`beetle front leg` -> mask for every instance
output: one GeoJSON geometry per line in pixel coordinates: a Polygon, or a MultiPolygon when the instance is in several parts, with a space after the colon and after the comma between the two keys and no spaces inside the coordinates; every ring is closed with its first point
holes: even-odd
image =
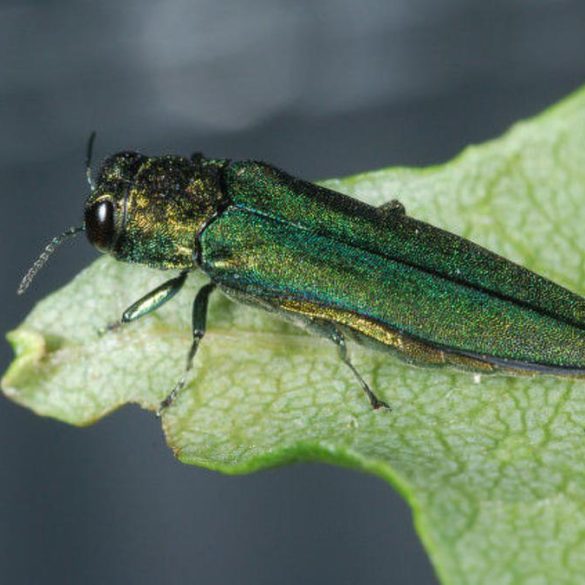
{"type": "Polygon", "coordinates": [[[199,290],[194,300],[192,314],[192,329],[193,339],[191,347],[187,356],[186,366],[183,374],[179,381],[168,395],[161,403],[157,412],[157,416],[160,417],[165,409],[169,407],[186,384],[187,376],[192,368],[194,359],[200,343],[206,333],[207,316],[209,301],[209,297],[216,287],[215,283],[208,283],[199,290]]]}
{"type": "Polygon", "coordinates": [[[159,308],[174,297],[182,288],[186,280],[188,272],[184,271],[177,277],[169,280],[164,283],[133,304],[124,311],[121,322],[126,323],[136,320],[154,311],[159,308]]]}
{"type": "Polygon", "coordinates": [[[108,325],[102,333],[112,331],[127,323],[134,321],[154,311],[159,308],[174,297],[182,288],[189,272],[185,271],[178,276],[165,282],[134,303],[124,311],[121,319],[112,324],[108,325]]]}

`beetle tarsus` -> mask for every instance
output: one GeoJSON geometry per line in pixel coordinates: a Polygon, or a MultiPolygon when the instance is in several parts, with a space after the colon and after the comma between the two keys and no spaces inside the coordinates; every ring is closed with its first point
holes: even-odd
{"type": "Polygon", "coordinates": [[[169,394],[160,402],[158,410],[156,412],[156,417],[160,418],[165,410],[172,405],[180,391],[185,387],[186,381],[185,377],[182,377],[169,394]]]}
{"type": "Polygon", "coordinates": [[[123,324],[122,320],[117,320],[119,321],[112,322],[108,324],[104,327],[98,329],[98,336],[101,337],[109,333],[114,332],[121,328],[123,324]]]}
{"type": "Polygon", "coordinates": [[[371,395],[368,395],[370,399],[370,402],[372,406],[373,410],[386,409],[390,411],[392,411],[392,409],[389,405],[389,404],[384,401],[380,400],[370,389],[371,395]]]}
{"type": "Polygon", "coordinates": [[[395,199],[383,204],[378,207],[378,211],[384,216],[388,217],[405,216],[406,212],[404,205],[399,201],[395,199]]]}

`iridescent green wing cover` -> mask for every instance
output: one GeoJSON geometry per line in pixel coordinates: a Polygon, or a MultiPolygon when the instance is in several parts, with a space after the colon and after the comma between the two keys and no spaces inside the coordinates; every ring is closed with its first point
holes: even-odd
{"type": "Polygon", "coordinates": [[[293,178],[272,167],[260,163],[244,162],[230,165],[225,183],[231,204],[201,235],[202,268],[216,283],[285,310],[323,318],[352,327],[362,332],[369,329],[357,324],[364,319],[391,332],[403,333],[421,343],[466,355],[488,357],[497,365],[507,360],[555,369],[585,369],[585,301],[573,293],[464,239],[404,215],[399,208],[377,209],[342,195],[293,178]]]}

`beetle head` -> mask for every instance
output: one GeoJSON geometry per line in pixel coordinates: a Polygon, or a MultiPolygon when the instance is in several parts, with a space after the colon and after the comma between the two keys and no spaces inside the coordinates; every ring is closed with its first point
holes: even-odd
{"type": "Polygon", "coordinates": [[[87,160],[87,175],[91,190],[85,205],[84,225],[68,229],[50,242],[22,280],[18,292],[22,294],[59,245],[65,240],[85,230],[88,240],[101,252],[110,254],[119,260],[145,264],[156,268],[188,270],[195,267],[197,254],[197,237],[211,219],[223,208],[225,198],[220,186],[220,171],[226,161],[206,160],[199,154],[190,159],[178,156],[149,157],[135,152],[120,152],[104,160],[96,181],[91,176],[91,153],[95,133],[88,141],[87,160]]]}

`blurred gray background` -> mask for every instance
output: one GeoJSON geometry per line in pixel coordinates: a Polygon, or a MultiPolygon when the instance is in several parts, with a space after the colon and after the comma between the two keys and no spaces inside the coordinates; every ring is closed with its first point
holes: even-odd
{"type": "MultiPolygon", "coordinates": [[[[264,159],[307,179],[340,176],[391,165],[426,165],[447,160],[468,144],[497,136],[515,120],[533,115],[585,82],[585,3],[581,0],[403,0],[178,0],[0,1],[0,64],[1,330],[14,328],[36,301],[71,278],[97,255],[83,240],[64,248],[23,299],[14,294],[20,277],[50,236],[79,221],[86,189],[83,164],[85,142],[91,129],[98,130],[97,158],[121,149],[138,149],[150,153],[205,151],[209,156],[264,159]]],[[[242,477],[227,477],[176,463],[164,445],[158,421],[151,415],[129,406],[89,429],[77,429],[37,417],[1,398],[0,413],[0,576],[2,583],[77,583],[334,584],[437,583],[413,528],[408,508],[380,479],[321,465],[297,465],[242,477]]],[[[3,370],[12,356],[4,342],[0,349],[3,370]]]]}

